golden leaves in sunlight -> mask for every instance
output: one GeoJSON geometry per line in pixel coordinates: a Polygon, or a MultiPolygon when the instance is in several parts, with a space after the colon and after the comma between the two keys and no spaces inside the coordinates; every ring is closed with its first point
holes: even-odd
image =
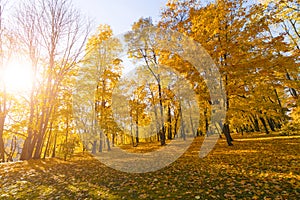
{"type": "Polygon", "coordinates": [[[179,199],[295,199],[299,196],[300,176],[299,171],[300,149],[300,139],[296,137],[274,138],[259,140],[240,140],[240,136],[234,134],[235,145],[230,147],[226,146],[225,141],[220,139],[214,150],[204,159],[198,158],[199,147],[204,138],[197,138],[185,154],[174,163],[164,169],[154,172],[142,174],[131,174],[118,171],[105,166],[88,154],[78,154],[69,161],[62,161],[58,159],[32,160],[27,162],[7,163],[0,165],[0,194],[0,198],[37,199],[49,199],[53,198],[76,199],[179,199]]]}

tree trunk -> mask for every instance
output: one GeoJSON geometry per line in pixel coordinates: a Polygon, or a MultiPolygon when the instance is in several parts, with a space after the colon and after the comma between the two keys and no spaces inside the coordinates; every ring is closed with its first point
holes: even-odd
{"type": "Polygon", "coordinates": [[[204,111],[205,125],[205,136],[207,134],[209,126],[209,123],[207,113],[207,108],[206,106],[204,111]]]}
{"type": "Polygon", "coordinates": [[[130,128],[131,138],[132,146],[134,147],[135,146],[134,143],[133,128],[133,124],[132,117],[129,119],[131,119],[131,123],[130,128]]]}
{"type": "Polygon", "coordinates": [[[194,126],[191,113],[190,114],[190,122],[193,135],[195,138],[196,134],[194,128],[194,126]]]}
{"type": "Polygon", "coordinates": [[[153,91],[150,89],[152,104],[154,107],[154,111],[156,123],[156,131],[157,141],[160,141],[160,133],[159,135],[160,130],[158,116],[157,109],[155,104],[155,100],[153,99],[155,99],[153,91]]]}
{"type": "Polygon", "coordinates": [[[110,142],[108,136],[106,134],[106,136],[107,150],[110,151],[111,151],[110,142]]]}
{"type": "Polygon", "coordinates": [[[46,158],[48,150],[49,150],[50,141],[52,133],[52,123],[53,125],[52,121],[50,125],[50,130],[49,131],[46,143],[46,145],[43,158],[44,160],[46,158]]]}
{"type": "Polygon", "coordinates": [[[184,139],[182,140],[186,140],[185,128],[185,124],[183,118],[182,109],[181,104],[180,102],[179,109],[181,122],[180,120],[180,125],[181,137],[184,139]]]}
{"type": "MultiPolygon", "coordinates": [[[[116,146],[115,145],[115,139],[117,139],[115,136],[115,134],[112,134],[112,147],[116,146]]],[[[118,139],[116,143],[118,144],[118,139]]]]}
{"type": "Polygon", "coordinates": [[[275,131],[275,125],[273,119],[269,117],[267,117],[267,119],[269,126],[271,130],[271,131],[275,131]]]}
{"type": "MultiPolygon", "coordinates": [[[[290,93],[293,97],[297,98],[298,96],[298,95],[295,89],[293,88],[289,88],[290,93]]],[[[290,75],[286,69],[286,76],[288,80],[292,80],[292,77],[291,79],[290,75]]],[[[276,88],[275,91],[277,94],[276,88]]]]}
{"type": "Polygon", "coordinates": [[[69,147],[68,143],[69,141],[68,142],[69,136],[69,120],[67,116],[66,123],[66,131],[65,140],[64,144],[65,142],[64,149],[64,161],[68,160],[67,159],[67,156],[70,150],[69,147]]]}
{"type": "Polygon", "coordinates": [[[169,104],[168,107],[168,139],[171,140],[172,140],[172,124],[171,109],[169,104]]]}
{"type": "Polygon", "coordinates": [[[230,134],[229,124],[225,123],[224,122],[223,129],[223,134],[225,135],[228,146],[232,146],[233,145],[232,142],[233,140],[230,134]]]}
{"type": "MultiPolygon", "coordinates": [[[[3,136],[4,130],[5,116],[0,116],[0,162],[5,162],[5,152],[4,143],[3,136]]],[[[0,113],[0,115],[5,115],[4,113],[0,113]]]]}
{"type": "Polygon", "coordinates": [[[92,154],[96,154],[97,142],[97,140],[94,140],[92,144],[92,154]]]}
{"type": "MultiPolygon", "coordinates": [[[[34,119],[34,114],[35,104],[37,103],[35,99],[35,81],[32,82],[30,97],[30,107],[29,120],[27,126],[27,137],[24,142],[20,158],[20,160],[28,160],[32,158],[33,149],[31,146],[31,145],[35,145],[35,143],[32,143],[33,136],[34,130],[33,131],[34,119]]],[[[36,63],[32,61],[33,66],[37,66],[33,63],[36,63]]],[[[36,70],[34,70],[35,75],[36,77],[36,70]]]]}
{"type": "Polygon", "coordinates": [[[162,146],[166,144],[165,139],[166,141],[165,132],[165,126],[163,125],[161,130],[160,133],[160,141],[162,146]]]}
{"type": "Polygon", "coordinates": [[[103,152],[103,141],[104,139],[103,138],[104,134],[103,136],[103,132],[104,131],[100,130],[99,135],[100,136],[99,143],[99,152],[103,152]]]}
{"type": "Polygon", "coordinates": [[[7,155],[7,162],[13,162],[13,156],[15,152],[17,144],[17,140],[16,136],[13,136],[12,140],[11,141],[10,151],[7,155]]]}
{"type": "Polygon", "coordinates": [[[57,133],[56,131],[54,138],[54,143],[53,147],[52,156],[51,155],[52,158],[56,157],[56,152],[57,138],[57,133]]]}
{"type": "MultiPolygon", "coordinates": [[[[49,85],[49,90],[50,90],[48,95],[50,96],[44,100],[44,104],[41,119],[39,129],[35,150],[33,158],[36,159],[42,158],[41,157],[42,150],[44,143],[44,138],[47,128],[50,118],[54,108],[54,99],[52,99],[56,96],[56,92],[52,91],[51,90],[50,86],[49,85]]],[[[54,90],[53,87],[52,89],[54,90]]]]}
{"type": "Polygon", "coordinates": [[[252,115],[252,117],[249,117],[251,122],[252,122],[253,126],[254,126],[254,130],[257,132],[259,132],[260,131],[258,119],[257,120],[256,116],[252,115]]]}
{"type": "Polygon", "coordinates": [[[139,142],[139,130],[138,121],[138,117],[137,115],[137,119],[135,123],[136,133],[135,138],[136,142],[135,146],[138,146],[139,142]]]}
{"type": "Polygon", "coordinates": [[[159,94],[160,110],[161,120],[161,124],[160,139],[161,145],[165,145],[166,141],[165,143],[165,130],[164,119],[163,108],[162,97],[162,93],[160,81],[160,77],[158,75],[158,86],[159,94]]]}
{"type": "Polygon", "coordinates": [[[267,125],[264,118],[262,117],[258,118],[260,119],[263,125],[267,135],[268,133],[269,135],[269,129],[268,131],[267,125]]]}

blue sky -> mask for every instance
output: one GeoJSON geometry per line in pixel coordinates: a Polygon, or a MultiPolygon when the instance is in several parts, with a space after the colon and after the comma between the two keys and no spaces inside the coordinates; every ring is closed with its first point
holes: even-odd
{"type": "Polygon", "coordinates": [[[75,6],[79,8],[83,13],[89,17],[94,20],[95,29],[100,24],[107,24],[111,26],[115,34],[120,34],[130,30],[132,24],[136,21],[141,17],[147,17],[151,16],[154,22],[157,22],[160,14],[161,8],[163,8],[167,2],[167,0],[73,0],[75,6]]]}

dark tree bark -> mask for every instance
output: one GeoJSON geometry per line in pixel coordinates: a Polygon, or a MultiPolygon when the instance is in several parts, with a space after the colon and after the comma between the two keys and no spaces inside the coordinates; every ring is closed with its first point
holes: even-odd
{"type": "Polygon", "coordinates": [[[255,117],[257,116],[251,115],[251,117],[249,117],[251,122],[252,122],[253,126],[255,131],[258,132],[260,131],[258,119],[255,117]]]}
{"type": "Polygon", "coordinates": [[[172,122],[171,109],[169,104],[168,107],[168,139],[171,140],[172,140],[172,122]]]}
{"type": "Polygon", "coordinates": [[[264,127],[266,134],[269,134],[269,131],[266,123],[264,118],[263,117],[259,117],[259,118],[261,121],[264,127]]]}
{"type": "Polygon", "coordinates": [[[267,117],[267,119],[269,126],[271,130],[271,131],[275,131],[275,125],[273,119],[269,117],[267,117]]]}
{"type": "Polygon", "coordinates": [[[230,134],[230,132],[229,125],[226,123],[224,123],[223,128],[223,134],[225,135],[228,146],[232,146],[233,145],[232,142],[233,140],[230,134]]]}
{"type": "Polygon", "coordinates": [[[136,128],[136,132],[135,139],[136,143],[135,146],[138,146],[139,142],[139,132],[138,119],[137,120],[135,124],[136,128]]]}

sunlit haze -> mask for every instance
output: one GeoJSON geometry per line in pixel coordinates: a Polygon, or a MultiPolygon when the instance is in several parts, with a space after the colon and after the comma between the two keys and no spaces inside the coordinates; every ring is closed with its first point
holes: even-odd
{"type": "Polygon", "coordinates": [[[32,76],[31,69],[30,65],[25,62],[18,61],[16,60],[17,61],[12,61],[6,68],[4,72],[4,80],[6,87],[7,91],[10,93],[20,93],[27,92],[30,90],[32,81],[32,76]]]}

